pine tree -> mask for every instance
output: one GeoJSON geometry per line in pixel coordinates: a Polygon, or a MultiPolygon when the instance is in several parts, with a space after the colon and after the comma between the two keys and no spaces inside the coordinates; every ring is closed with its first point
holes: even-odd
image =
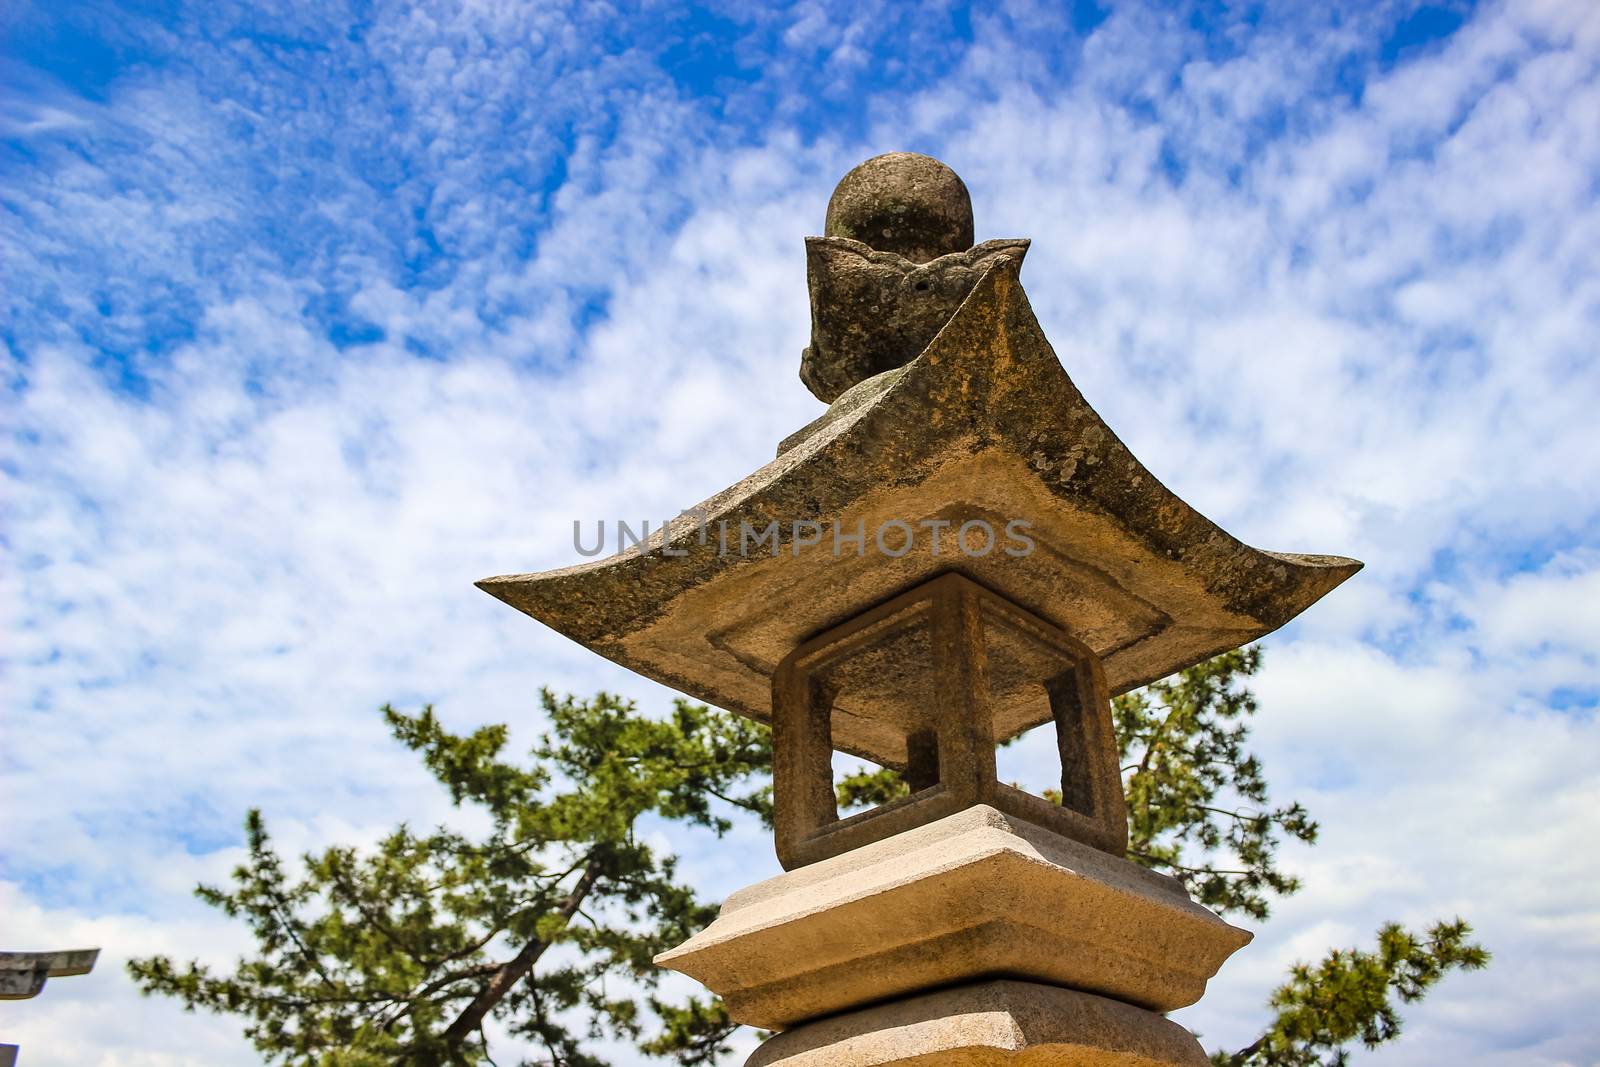
{"type": "MultiPolygon", "coordinates": [[[[411,716],[386,706],[382,712],[396,739],[416,752],[456,803],[480,808],[491,828],[475,838],[442,828],[419,834],[403,824],[367,853],[339,846],[305,858],[293,875],[273,847],[258,810],[246,817],[248,853],[228,888],[200,886],[199,898],[249,925],[257,950],[226,973],[157,956],[128,964],[142,991],[243,1018],[246,1034],[268,1061],[300,1067],[491,1064],[487,1023],[535,1044],[550,1067],[603,1067],[596,1039],[626,1040],[646,1053],[693,1065],[715,1062],[735,1027],[715,998],[670,1002],[659,997],[652,956],[704,926],[716,914],[643,839],[641,828],[663,821],[723,834],[740,811],[771,823],[770,742],[764,726],[680,700],[665,718],[647,718],[631,703],[606,694],[581,702],[542,693],[548,726],[526,767],[503,759],[507,728],[490,725],[461,737],[444,729],[430,708],[411,716]]],[[[1259,649],[1231,652],[1114,702],[1130,818],[1130,859],[1177,876],[1209,908],[1265,920],[1272,900],[1298,890],[1299,881],[1278,866],[1277,847],[1285,837],[1314,844],[1318,828],[1300,804],[1272,805],[1261,763],[1244,749],[1256,703],[1245,682],[1260,666],[1259,649]]],[[[1459,918],[1417,935],[1391,923],[1379,931],[1376,950],[1337,949],[1317,964],[1298,965],[1269,1001],[1274,1018],[1256,1042],[1213,1062],[1234,1067],[1335,1067],[1357,1042],[1374,1047],[1400,1035],[1397,1003],[1415,1002],[1449,970],[1482,968],[1489,958],[1459,918]]],[[[839,783],[842,808],[880,803],[906,792],[894,771],[862,768],[839,783]]]]}
{"type": "MultiPolygon", "coordinates": [[[[634,705],[603,694],[588,702],[541,696],[550,725],[526,768],[502,759],[507,728],[489,725],[462,737],[445,730],[430,708],[413,717],[386,706],[382,712],[396,738],[415,751],[457,804],[476,806],[489,816],[490,830],[475,838],[442,828],[423,834],[401,825],[367,854],[339,846],[304,858],[301,872],[291,875],[271,844],[258,810],[246,818],[248,854],[228,889],[199,886],[199,897],[250,926],[257,950],[227,974],[161,957],[131,961],[129,970],[144,991],[178,997],[186,1006],[243,1016],[246,1034],[269,1062],[326,1067],[365,1067],[379,1064],[458,1065],[490,1063],[485,1021],[542,1046],[549,1064],[596,1067],[606,1062],[585,1048],[594,1037],[643,1039],[647,1018],[630,990],[655,983],[652,955],[687,938],[716,914],[679,879],[672,858],[659,856],[641,839],[640,824],[649,815],[723,833],[731,826],[714,802],[765,812],[770,748],[764,727],[682,701],[662,721],[640,716],[634,705]]],[[[704,1062],[715,1049],[697,1057],[685,1032],[683,1062],[704,1062]]]]}

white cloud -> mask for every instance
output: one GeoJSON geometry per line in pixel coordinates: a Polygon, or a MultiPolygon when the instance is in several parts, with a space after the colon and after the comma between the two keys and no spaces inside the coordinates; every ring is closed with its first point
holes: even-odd
{"type": "MultiPolygon", "coordinates": [[[[728,144],[637,55],[606,55],[587,32],[518,8],[416,9],[373,29],[371,55],[409,110],[399,130],[352,103],[312,102],[274,131],[288,84],[236,57],[206,60],[257,92],[215,105],[181,77],[149,77],[74,116],[94,125],[97,151],[6,192],[13,227],[27,234],[26,283],[54,319],[5,363],[15,438],[1,470],[12,565],[0,577],[11,637],[5,766],[6,941],[107,946],[96,977],[61,981],[7,1022],[31,1064],[253,1062],[230,1025],[137,999],[118,967],[128,954],[235,952],[239,936],[186,896],[189,884],[226,874],[244,808],[259,803],[289,850],[371,839],[389,823],[451,817],[422,772],[387,740],[373,708],[435,699],[452,724],[507,720],[531,737],[537,685],[666,697],[471,589],[473,578],[567,562],[572,518],[668,516],[766,462],[777,440],[821,410],[794,378],[807,327],[800,236],[817,230],[830,183],[867,153],[915,142],[953,162],[976,195],[979,234],[1034,237],[1024,281],[1067,369],[1139,456],[1184,496],[1253,544],[1360,556],[1369,568],[1269,648],[1258,741],[1278,796],[1303,798],[1323,824],[1323,843],[1290,857],[1307,882],[1184,1019],[1221,1043],[1245,1042],[1286,962],[1368,939],[1379,921],[1465,914],[1497,956],[1488,972],[1448,979],[1374,1062],[1593,1063],[1600,869],[1583,846],[1600,784],[1592,700],[1600,625],[1593,544],[1600,484],[1592,346],[1599,321],[1600,21],[1578,4],[1491,5],[1436,51],[1371,80],[1360,102],[1316,96],[1315,72],[1359,46],[1363,26],[1313,42],[1264,30],[1241,56],[1192,56],[1185,27],[1152,11],[1119,10],[1090,39],[1068,82],[1017,52],[1016,23],[978,19],[975,47],[924,90],[877,104],[865,141],[814,139],[777,122],[752,144],[728,144]],[[349,140],[304,167],[306,244],[273,243],[239,152],[266,153],[347,127],[349,140]],[[145,394],[115,388],[67,324],[95,319],[114,341],[176,315],[193,330],[140,363],[145,394]],[[416,211],[451,261],[420,284],[385,243],[380,211],[416,211]],[[552,114],[581,114],[597,92],[624,110],[613,134],[582,127],[565,147],[518,109],[533,85],[547,87],[552,114]],[[386,338],[338,351],[308,304],[333,288],[386,338]],[[368,186],[352,156],[391,136],[420,175],[368,186]],[[565,154],[566,177],[535,226],[535,191],[502,175],[565,154]],[[484,157],[509,112],[526,147],[484,157]],[[1294,120],[1281,135],[1251,133],[1279,108],[1294,120]],[[408,338],[449,359],[413,358],[408,338]]],[[[772,861],[764,834],[746,827],[720,846],[675,839],[687,871],[710,893],[726,892],[772,861]]],[[[860,33],[820,8],[794,10],[778,32],[847,66],[860,33]]],[[[379,93],[370,72],[349,93],[379,93]]]]}

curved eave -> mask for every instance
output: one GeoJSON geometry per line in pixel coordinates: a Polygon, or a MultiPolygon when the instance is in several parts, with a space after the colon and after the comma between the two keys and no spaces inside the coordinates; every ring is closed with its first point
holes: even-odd
{"type": "MultiPolygon", "coordinates": [[[[480,588],[620,664],[710,703],[766,720],[770,671],[786,652],[808,637],[942,570],[957,569],[1077,634],[1101,655],[1113,692],[1127,691],[1278,629],[1362,567],[1345,557],[1266,552],[1241,543],[1172,493],[1137,460],[1080,395],[1043,336],[1017,277],[1017,264],[1004,260],[986,275],[940,335],[913,362],[856,386],[810,426],[790,438],[776,460],[694,509],[708,525],[683,516],[639,551],[548,572],[485,578],[480,588]],[[1038,552],[1023,559],[869,555],[861,559],[805,549],[797,555],[786,528],[778,557],[714,552],[718,524],[815,522],[908,521],[934,516],[1026,519],[1037,532],[1038,552]]],[[[893,764],[894,742],[862,735],[852,741],[848,728],[838,747],[893,764]]]]}

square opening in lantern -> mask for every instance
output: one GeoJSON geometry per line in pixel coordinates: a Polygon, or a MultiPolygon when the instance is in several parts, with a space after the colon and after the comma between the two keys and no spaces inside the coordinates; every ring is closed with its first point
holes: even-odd
{"type": "Polygon", "coordinates": [[[887,765],[904,774],[913,793],[939,783],[937,749],[938,719],[934,697],[935,669],[933,654],[933,600],[917,600],[868,621],[867,625],[831,645],[809,668],[821,701],[827,701],[830,739],[843,736],[864,739],[882,751],[894,754],[887,765]]]}
{"type": "Polygon", "coordinates": [[[774,779],[779,856],[788,868],[815,861],[982,803],[1114,853],[1125,847],[1126,826],[1103,674],[1091,651],[1067,632],[957,573],[935,578],[806,642],[781,663],[773,679],[774,779]],[[904,774],[911,795],[841,820],[835,802],[830,764],[836,735],[893,755],[888,764],[904,774]],[[994,740],[1012,735],[1048,716],[1055,721],[1063,772],[1061,806],[997,780],[994,740]]]}

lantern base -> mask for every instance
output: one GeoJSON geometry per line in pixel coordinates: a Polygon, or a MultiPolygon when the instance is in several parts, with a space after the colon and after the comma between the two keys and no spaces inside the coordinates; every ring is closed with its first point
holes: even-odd
{"type": "Polygon", "coordinates": [[[949,989],[810,1023],[776,1036],[759,1047],[746,1062],[746,1067],[1143,1067],[1206,1067],[1209,1060],[1190,1031],[1156,1013],[1106,998],[1037,983],[1001,980],[949,989]]]}
{"type": "Polygon", "coordinates": [[[735,1021],[774,1030],[951,985],[1000,978],[1022,979],[1109,997],[1152,1011],[1171,1011],[1197,1001],[1223,961],[1251,938],[1190,899],[1179,882],[980,804],[964,811],[733,893],[712,925],[655,961],[696,978],[722,997],[735,1021]]]}

